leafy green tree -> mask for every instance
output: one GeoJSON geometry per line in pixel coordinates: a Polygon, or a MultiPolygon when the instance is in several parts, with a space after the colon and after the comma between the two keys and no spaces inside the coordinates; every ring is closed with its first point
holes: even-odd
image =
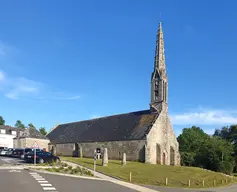
{"type": "Polygon", "coordinates": [[[179,148],[181,152],[185,152],[196,153],[202,146],[202,145],[205,141],[205,140],[209,139],[210,136],[205,133],[200,127],[193,126],[190,128],[184,128],[181,135],[177,138],[177,139],[179,143],[179,148]]]}
{"type": "Polygon", "coordinates": [[[35,128],[35,126],[31,123],[29,123],[28,126],[30,128],[35,128]]]}
{"type": "Polygon", "coordinates": [[[234,170],[237,171],[237,166],[236,168],[237,162],[237,125],[232,125],[229,127],[225,127],[227,126],[220,128],[222,129],[216,129],[214,135],[215,136],[217,136],[231,143],[234,148],[234,155],[231,155],[235,157],[235,163],[234,170]]]}
{"type": "Polygon", "coordinates": [[[181,165],[184,166],[195,166],[195,157],[196,153],[185,152],[181,152],[181,165]]]}
{"type": "Polygon", "coordinates": [[[5,125],[5,121],[1,115],[0,118],[0,125],[5,125]]]}
{"type": "MultiPolygon", "coordinates": [[[[180,147],[181,157],[181,164],[187,166],[195,166],[215,171],[231,172],[231,167],[235,166],[235,160],[233,157],[234,149],[234,145],[227,140],[223,139],[219,136],[223,133],[219,132],[217,133],[212,137],[206,134],[200,127],[193,126],[190,128],[184,128],[182,134],[178,138],[179,143],[180,147]],[[226,163],[223,162],[230,162],[226,163]]],[[[226,135],[225,131],[225,136],[229,138],[230,137],[226,135]]]]}
{"type": "Polygon", "coordinates": [[[17,128],[23,128],[24,130],[25,126],[20,120],[17,120],[15,126],[17,128]]]}
{"type": "Polygon", "coordinates": [[[47,133],[47,132],[44,127],[41,127],[39,130],[42,135],[46,135],[47,133]]]}

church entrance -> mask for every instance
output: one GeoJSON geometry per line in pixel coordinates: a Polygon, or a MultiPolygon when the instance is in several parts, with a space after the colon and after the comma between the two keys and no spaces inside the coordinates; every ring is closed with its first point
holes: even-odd
{"type": "Polygon", "coordinates": [[[163,165],[166,165],[166,155],[163,151],[163,165]]]}
{"type": "Polygon", "coordinates": [[[170,147],[170,165],[175,165],[175,151],[173,147],[170,147]]]}
{"type": "Polygon", "coordinates": [[[78,157],[79,155],[79,147],[78,143],[75,143],[74,146],[73,157],[78,157]]]}
{"type": "Polygon", "coordinates": [[[157,164],[161,164],[161,152],[160,145],[158,144],[156,144],[156,162],[157,164]]]}
{"type": "Polygon", "coordinates": [[[51,150],[51,154],[54,155],[56,155],[54,150],[54,146],[52,146],[51,150]]]}

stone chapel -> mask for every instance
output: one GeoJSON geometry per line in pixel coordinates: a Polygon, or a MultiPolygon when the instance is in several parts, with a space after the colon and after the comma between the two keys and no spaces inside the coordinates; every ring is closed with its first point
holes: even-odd
{"type": "Polygon", "coordinates": [[[94,152],[95,149],[103,152],[104,147],[108,149],[108,155],[109,159],[122,159],[122,154],[126,152],[127,160],[134,161],[139,161],[152,164],[173,165],[180,165],[180,160],[179,145],[168,114],[168,79],[166,71],[165,55],[164,50],[164,41],[162,28],[162,24],[160,23],[158,30],[156,41],[156,46],[154,64],[154,69],[151,75],[151,96],[150,107],[146,110],[127,113],[109,116],[87,120],[57,125],[47,136],[50,141],[49,148],[51,151],[57,155],[70,156],[77,156],[93,158],[94,152]]]}

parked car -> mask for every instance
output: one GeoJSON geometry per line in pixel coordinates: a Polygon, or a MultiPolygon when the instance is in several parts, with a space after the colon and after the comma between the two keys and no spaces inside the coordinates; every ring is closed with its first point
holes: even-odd
{"type": "Polygon", "coordinates": [[[22,156],[24,153],[24,149],[22,148],[15,148],[17,149],[13,149],[12,154],[11,156],[14,157],[18,157],[18,158],[22,156]]]}
{"type": "Polygon", "coordinates": [[[11,156],[12,155],[12,151],[15,149],[12,148],[8,148],[8,149],[5,155],[7,156],[11,156]]]}
{"type": "Polygon", "coordinates": [[[7,151],[8,151],[8,149],[4,149],[0,152],[0,156],[1,155],[5,156],[7,151]]]}
{"type": "Polygon", "coordinates": [[[0,147],[0,152],[5,149],[7,149],[7,147],[0,147]]]}
{"type": "MultiPolygon", "coordinates": [[[[41,163],[52,162],[56,162],[56,163],[60,161],[60,158],[51,154],[50,152],[40,151],[38,152],[36,152],[36,157],[35,155],[36,161],[36,163],[41,163]]],[[[24,160],[29,163],[33,163],[34,161],[34,154],[35,156],[34,152],[30,152],[30,153],[25,154],[24,160]]]]}
{"type": "Polygon", "coordinates": [[[25,154],[29,153],[34,152],[35,149],[37,151],[35,152],[40,152],[44,150],[40,149],[30,148],[25,148],[23,154],[21,155],[21,159],[24,159],[25,155],[25,154]]]}

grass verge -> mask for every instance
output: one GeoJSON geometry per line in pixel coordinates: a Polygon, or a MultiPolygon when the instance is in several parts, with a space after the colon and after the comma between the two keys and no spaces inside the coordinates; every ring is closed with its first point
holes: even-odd
{"type": "MultiPolygon", "coordinates": [[[[237,178],[229,176],[219,173],[199,168],[193,167],[173,166],[169,166],[146,164],[138,162],[127,162],[126,166],[121,165],[121,161],[115,160],[109,160],[109,163],[107,167],[101,166],[101,160],[97,160],[96,165],[96,170],[100,172],[120,179],[125,181],[129,181],[130,175],[130,171],[132,175],[132,183],[152,185],[165,186],[165,182],[167,177],[168,182],[167,186],[174,187],[189,187],[189,179],[190,181],[190,188],[204,188],[224,186],[237,182],[237,178]]],[[[63,160],[71,162],[76,163],[85,167],[93,169],[93,159],[83,158],[63,157],[59,157],[63,160]]]]}

